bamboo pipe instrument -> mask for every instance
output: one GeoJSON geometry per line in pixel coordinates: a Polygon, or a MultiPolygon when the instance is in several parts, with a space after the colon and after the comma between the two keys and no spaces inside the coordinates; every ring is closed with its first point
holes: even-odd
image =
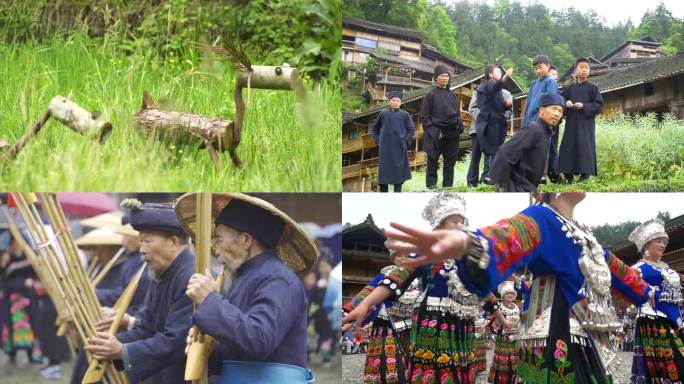
{"type": "MultiPolygon", "coordinates": [[[[26,241],[21,234],[16,223],[6,207],[3,207],[2,210],[8,221],[8,228],[12,235],[16,240],[36,272],[40,281],[49,297],[55,306],[57,313],[63,316],[68,314],[64,301],[56,290],[53,282],[49,277],[44,264],[35,253],[30,245],[26,241]]],[[[66,328],[66,323],[56,321],[57,336],[64,336],[66,328]]]]}
{"type": "MultiPolygon", "coordinates": [[[[61,221],[62,225],[58,225],[60,217],[54,217],[62,211],[54,197],[47,196],[43,198],[43,208],[55,232],[54,237],[49,236],[43,225],[36,205],[37,201],[35,193],[13,193],[12,195],[32,237],[34,242],[38,247],[39,253],[46,262],[51,278],[57,286],[69,309],[75,327],[79,337],[84,340],[95,333],[95,323],[100,316],[98,303],[96,308],[89,302],[88,297],[95,298],[93,286],[83,285],[78,273],[84,278],[85,271],[76,252],[72,237],[62,213],[61,221]],[[59,249],[55,243],[56,238],[59,242],[59,249]],[[64,259],[59,258],[60,250],[64,259]],[[57,204],[58,210],[54,209],[57,204]]],[[[110,369],[107,374],[107,382],[118,384],[126,382],[127,378],[114,369],[110,369]]],[[[88,358],[92,358],[89,353],[88,358]]]]}
{"type": "Polygon", "coordinates": [[[125,252],[125,248],[121,247],[117,252],[102,269],[92,281],[92,286],[97,287],[102,280],[103,280],[114,265],[120,258],[125,252]]]}
{"type": "MultiPolygon", "coordinates": [[[[61,279],[65,280],[67,289],[69,290],[74,302],[80,311],[79,316],[84,319],[85,329],[87,337],[93,336],[95,331],[95,323],[100,317],[100,311],[99,304],[94,305],[89,299],[90,295],[94,296],[94,290],[86,285],[79,277],[79,269],[84,275],[84,271],[78,256],[65,242],[69,234],[68,227],[56,221],[50,203],[46,198],[45,194],[39,194],[43,210],[48,218],[49,223],[53,229],[55,233],[54,237],[50,238],[41,226],[43,233],[40,242],[44,244],[51,244],[46,249],[51,250],[53,254],[51,258],[53,263],[58,263],[59,259],[57,256],[56,249],[60,249],[64,257],[66,269],[60,262],[57,269],[61,274],[61,279]],[[53,242],[57,240],[59,248],[53,242]]],[[[36,218],[40,217],[37,210],[36,201],[28,206],[34,213],[36,218]]]]}
{"type": "Polygon", "coordinates": [[[71,276],[77,281],[77,287],[85,302],[93,320],[93,331],[94,329],[94,323],[101,318],[101,309],[95,294],[94,288],[90,280],[87,278],[79,257],[77,248],[65,217],[57,200],[55,194],[43,193],[39,193],[38,196],[51,226],[58,229],[56,232],[56,238],[63,252],[67,258],[67,266],[71,276]]]}
{"type": "Polygon", "coordinates": [[[69,310],[65,301],[58,291],[53,280],[49,274],[48,268],[44,261],[36,255],[32,247],[28,244],[20,233],[18,227],[6,207],[3,207],[3,211],[8,221],[9,230],[18,242],[20,246],[33,266],[50,299],[54,304],[59,317],[55,322],[57,336],[61,337],[65,336],[71,353],[75,355],[76,351],[77,343],[73,333],[67,333],[68,327],[68,322],[62,320],[63,317],[69,316],[69,310]]]}
{"type": "MultiPolygon", "coordinates": [[[[194,331],[193,341],[188,352],[186,363],[186,375],[185,380],[192,380],[193,384],[197,384],[206,383],[208,379],[206,365],[210,354],[213,348],[214,338],[203,333],[197,326],[193,326],[194,331]],[[197,378],[188,378],[188,376],[192,376],[197,378]]],[[[220,293],[225,273],[225,268],[222,269],[217,278],[216,283],[217,284],[216,291],[220,293]]]]}
{"type": "MultiPolygon", "coordinates": [[[[211,193],[203,192],[197,193],[196,210],[196,229],[195,233],[196,253],[196,272],[203,274],[209,269],[211,262],[211,252],[212,246],[211,242],[213,230],[212,225],[212,202],[211,193]]],[[[213,346],[213,338],[205,334],[197,327],[193,325],[193,338],[188,350],[185,373],[185,380],[191,381],[195,384],[207,382],[207,360],[213,346]]],[[[217,282],[217,291],[221,291],[220,290],[224,273],[220,273],[217,282]]]]}
{"type": "MultiPolygon", "coordinates": [[[[93,286],[87,276],[78,256],[78,250],[64,213],[57,199],[55,194],[47,193],[39,193],[38,196],[50,223],[53,228],[59,228],[56,232],[56,236],[60,246],[68,260],[67,265],[71,276],[75,276],[75,278],[78,282],[77,286],[79,297],[83,299],[88,312],[86,314],[86,318],[88,322],[88,326],[86,329],[90,337],[95,334],[95,323],[101,319],[101,309],[93,286]]],[[[123,373],[110,366],[107,371],[107,377],[109,382],[114,383],[128,383],[127,376],[123,373]]],[[[92,354],[87,353],[88,361],[92,360],[92,354]]]]}
{"type": "Polygon", "coordinates": [[[35,204],[35,196],[31,194],[11,193],[25,222],[30,235],[37,246],[41,258],[46,264],[50,278],[55,284],[69,311],[69,314],[74,321],[75,326],[80,337],[85,340],[85,331],[82,326],[81,315],[82,309],[75,301],[71,289],[72,282],[64,277],[63,273],[64,271],[63,266],[54,253],[53,244],[47,241],[47,236],[39,215],[29,209],[29,202],[35,204]]]}
{"type": "MultiPolygon", "coordinates": [[[[119,327],[120,323],[134,296],[138,287],[139,281],[146,266],[147,265],[143,265],[138,272],[135,277],[127,286],[117,301],[114,306],[118,311],[108,331],[110,335],[115,335],[119,327]]],[[[110,364],[110,361],[100,361],[93,359],[91,361],[88,369],[82,380],[82,384],[92,384],[99,383],[102,379],[107,368],[110,364]]]]}

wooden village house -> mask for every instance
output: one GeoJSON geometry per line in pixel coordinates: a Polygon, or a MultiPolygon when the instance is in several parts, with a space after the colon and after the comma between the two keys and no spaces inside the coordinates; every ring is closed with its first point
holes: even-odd
{"type": "MultiPolygon", "coordinates": [[[[672,56],[659,49],[661,44],[648,37],[640,39],[627,41],[600,59],[589,57],[591,70],[589,80],[598,86],[604,99],[604,108],[601,114],[608,115],[623,113],[643,113],[647,112],[666,113],[671,113],[679,119],[684,119],[684,54],[672,56]]],[[[568,86],[572,80],[572,67],[563,76],[561,80],[561,86],[568,86]]]]}
{"type": "Polygon", "coordinates": [[[385,101],[385,95],[390,91],[408,91],[432,85],[433,67],[438,64],[444,64],[454,73],[460,73],[473,68],[468,65],[444,54],[427,44],[423,43],[419,32],[412,30],[344,16],[342,26],[342,37],[343,61],[348,70],[346,74],[347,79],[361,77],[359,93],[368,93],[370,103],[385,101]],[[364,72],[369,59],[374,60],[379,66],[370,73],[364,72]]]}
{"type": "Polygon", "coordinates": [[[343,303],[347,302],[376,276],[382,268],[390,264],[389,252],[384,245],[385,240],[384,231],[376,226],[370,213],[365,220],[359,224],[345,226],[342,231],[342,250],[343,272],[342,285],[343,303]]]}

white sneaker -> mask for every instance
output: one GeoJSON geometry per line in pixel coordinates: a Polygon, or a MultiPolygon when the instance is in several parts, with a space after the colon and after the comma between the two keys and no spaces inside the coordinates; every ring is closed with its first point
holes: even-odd
{"type": "Polygon", "coordinates": [[[63,373],[60,365],[54,365],[42,369],[40,372],[40,375],[45,378],[52,379],[59,379],[62,377],[63,373]]]}

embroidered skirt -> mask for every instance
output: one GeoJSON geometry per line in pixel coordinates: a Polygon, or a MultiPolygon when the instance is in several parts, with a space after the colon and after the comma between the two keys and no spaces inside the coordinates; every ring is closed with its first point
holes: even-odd
{"type": "Polygon", "coordinates": [[[426,311],[423,306],[414,319],[414,324],[411,331],[411,340],[409,349],[411,364],[410,382],[417,384],[430,384],[434,383],[445,384],[458,384],[474,383],[477,372],[477,365],[475,359],[475,343],[474,322],[470,320],[464,320],[450,314],[439,311],[426,311]]]}
{"type": "Polygon", "coordinates": [[[684,346],[682,334],[675,329],[666,317],[646,316],[637,318],[635,333],[634,351],[631,382],[639,384],[644,383],[664,382],[671,383],[684,383],[684,346]]]}
{"type": "Polygon", "coordinates": [[[503,335],[500,330],[496,337],[495,344],[494,355],[488,378],[488,382],[492,383],[503,384],[516,383],[516,372],[518,360],[518,350],[516,341],[512,339],[507,335],[503,335]]]}
{"type": "Polygon", "coordinates": [[[486,355],[488,347],[487,342],[488,342],[486,334],[484,333],[475,336],[475,355],[476,375],[486,371],[486,367],[487,363],[486,359],[486,355]]]}
{"type": "Polygon", "coordinates": [[[549,334],[548,338],[520,340],[519,359],[517,367],[518,382],[534,384],[566,384],[612,384],[612,378],[606,373],[595,343],[589,338],[570,334],[570,323],[568,307],[558,284],[555,288],[551,314],[549,334]]]}
{"type": "Polygon", "coordinates": [[[389,320],[380,318],[376,318],[373,323],[368,339],[368,348],[364,370],[364,384],[406,383],[404,356],[399,345],[396,335],[389,320]]]}
{"type": "Polygon", "coordinates": [[[13,356],[18,349],[24,349],[30,352],[35,361],[40,361],[40,352],[36,347],[35,340],[35,336],[31,326],[31,321],[29,312],[31,303],[28,295],[22,292],[13,292],[8,295],[8,301],[4,304],[9,306],[9,311],[10,318],[2,324],[2,340],[3,350],[8,354],[13,356]]]}

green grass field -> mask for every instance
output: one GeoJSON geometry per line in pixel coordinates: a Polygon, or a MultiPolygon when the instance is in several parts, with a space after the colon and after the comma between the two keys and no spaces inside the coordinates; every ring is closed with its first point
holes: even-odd
{"type": "Polygon", "coordinates": [[[339,158],[341,145],[340,89],[323,83],[310,97],[311,101],[297,110],[293,92],[251,89],[251,103],[247,105],[242,138],[238,151],[244,166],[235,170],[227,154],[221,154],[223,169],[217,172],[206,151],[195,144],[149,138],[133,122],[133,115],[140,110],[143,90],[148,90],[161,108],[234,119],[233,72],[227,60],[202,60],[198,52],[189,50],[181,57],[161,57],[149,49],[138,47],[127,53],[107,38],[94,40],[76,34],[65,40],[56,39],[38,44],[0,45],[0,138],[13,145],[42,115],[53,96],[62,94],[89,111],[100,111],[113,125],[113,134],[103,146],[76,133],[54,120],[50,120],[19,154],[16,160],[0,163],[0,190],[80,191],[171,191],[194,190],[229,191],[341,191],[339,158]]]}
{"type": "MultiPolygon", "coordinates": [[[[546,192],[563,191],[622,192],[632,191],[639,192],[671,192],[684,190],[684,123],[669,116],[659,121],[653,113],[638,117],[620,116],[611,118],[599,117],[597,121],[596,134],[598,175],[583,183],[541,185],[539,189],[546,192]]],[[[494,187],[480,184],[477,188],[469,188],[466,184],[466,177],[471,155],[467,155],[455,165],[454,187],[450,190],[466,192],[494,192],[494,187]]],[[[404,191],[425,191],[425,171],[412,173],[413,178],[404,184],[404,191]]],[[[440,168],[438,176],[441,185],[442,176],[440,168]]]]}

